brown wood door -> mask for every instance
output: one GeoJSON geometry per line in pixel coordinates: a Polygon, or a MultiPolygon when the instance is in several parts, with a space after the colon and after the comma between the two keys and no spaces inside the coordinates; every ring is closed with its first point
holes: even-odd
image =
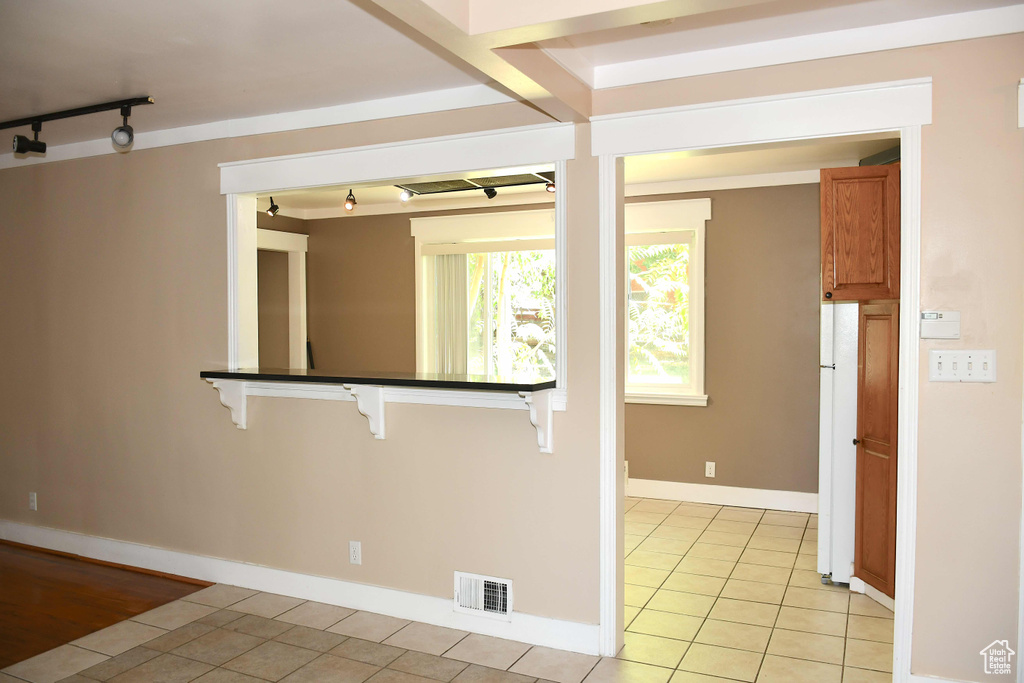
{"type": "Polygon", "coordinates": [[[900,201],[900,171],[898,163],[892,165],[821,169],[821,230],[823,299],[833,301],[899,299],[900,201]]]}
{"type": "Polygon", "coordinates": [[[894,598],[896,538],[898,375],[899,309],[898,302],[860,305],[859,326],[858,382],[856,515],[854,575],[889,596],[894,598]]]}

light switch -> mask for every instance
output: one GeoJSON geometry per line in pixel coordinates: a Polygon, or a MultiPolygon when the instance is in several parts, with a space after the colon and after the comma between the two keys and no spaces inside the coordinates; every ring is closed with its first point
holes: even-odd
{"type": "Polygon", "coordinates": [[[960,339],[960,311],[921,311],[920,336],[924,339],[960,339]]]}
{"type": "Polygon", "coordinates": [[[960,382],[983,383],[996,381],[996,354],[994,350],[930,350],[929,355],[929,381],[948,382],[960,382]]]}

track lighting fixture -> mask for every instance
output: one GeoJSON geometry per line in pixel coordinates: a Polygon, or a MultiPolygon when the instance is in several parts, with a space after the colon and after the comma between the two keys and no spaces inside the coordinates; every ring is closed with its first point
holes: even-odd
{"type": "Polygon", "coordinates": [[[111,139],[114,146],[120,151],[127,151],[131,148],[134,138],[134,132],[132,127],[128,123],[128,118],[131,114],[131,105],[125,105],[120,108],[120,113],[123,119],[122,125],[114,129],[111,135],[111,139]]]}
{"type": "Polygon", "coordinates": [[[272,195],[270,198],[270,207],[266,210],[266,214],[272,217],[276,216],[279,211],[279,206],[275,204],[272,195]]]}
{"type": "Polygon", "coordinates": [[[399,197],[401,202],[405,203],[409,201],[413,197],[413,193],[407,189],[403,189],[399,197]]]}
{"type": "Polygon", "coordinates": [[[497,194],[497,190],[491,187],[486,187],[488,188],[484,188],[484,193],[488,199],[494,199],[497,194]]]}
{"type": "Polygon", "coordinates": [[[352,211],[357,203],[353,193],[351,188],[346,198],[344,206],[347,211],[352,211]]]}
{"type": "Polygon", "coordinates": [[[33,121],[31,125],[33,132],[33,140],[21,135],[15,135],[13,139],[13,153],[20,154],[36,153],[41,154],[46,153],[46,143],[39,140],[39,135],[42,123],[41,121],[33,121]]]}
{"type": "Polygon", "coordinates": [[[0,122],[0,129],[13,128],[30,125],[34,134],[32,139],[22,135],[14,136],[13,147],[15,154],[46,153],[46,143],[39,140],[42,123],[46,122],[113,110],[120,109],[124,123],[112,132],[111,139],[115,147],[120,151],[127,151],[133,143],[134,132],[127,119],[131,114],[131,107],[155,103],[151,97],[147,96],[99,104],[3,122],[0,122]]]}
{"type": "Polygon", "coordinates": [[[556,186],[554,182],[548,182],[545,187],[545,190],[550,193],[555,193],[556,191],[556,186]]]}

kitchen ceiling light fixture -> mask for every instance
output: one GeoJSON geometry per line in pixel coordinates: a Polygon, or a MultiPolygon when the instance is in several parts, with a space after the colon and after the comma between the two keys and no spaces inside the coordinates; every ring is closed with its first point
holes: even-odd
{"type": "Polygon", "coordinates": [[[492,187],[484,188],[484,193],[488,199],[494,199],[497,194],[497,190],[492,187]]]}
{"type": "Polygon", "coordinates": [[[132,126],[128,124],[128,119],[131,115],[131,105],[125,105],[120,108],[120,113],[122,117],[123,121],[122,125],[114,129],[111,135],[111,139],[114,146],[120,151],[125,152],[130,150],[134,140],[134,132],[132,126]]]}
{"type": "Polygon", "coordinates": [[[15,154],[24,154],[33,153],[44,154],[47,148],[46,143],[38,139],[42,123],[41,121],[33,121],[31,125],[33,132],[33,139],[20,135],[15,135],[13,139],[13,150],[15,154]]]}
{"type": "Polygon", "coordinates": [[[270,207],[266,210],[266,214],[272,217],[276,216],[279,211],[279,206],[275,204],[272,196],[268,199],[270,199],[270,207]]]}
{"type": "Polygon", "coordinates": [[[42,124],[46,122],[113,110],[120,109],[123,119],[123,125],[115,129],[111,136],[112,142],[119,151],[127,151],[133,143],[134,132],[127,119],[131,112],[131,107],[154,103],[153,98],[146,96],[93,105],[12,120],[0,123],[0,129],[13,128],[30,125],[34,134],[33,139],[20,135],[14,136],[13,147],[15,154],[46,153],[46,143],[38,139],[42,124]]]}
{"type": "Polygon", "coordinates": [[[410,201],[414,194],[413,192],[407,189],[403,189],[399,197],[400,201],[404,203],[410,201]]]}
{"type": "Polygon", "coordinates": [[[548,182],[545,187],[545,190],[550,193],[555,193],[556,191],[556,186],[554,182],[548,182]]]}
{"type": "Polygon", "coordinates": [[[344,206],[347,211],[352,211],[357,203],[354,195],[351,188],[346,198],[344,206]]]}

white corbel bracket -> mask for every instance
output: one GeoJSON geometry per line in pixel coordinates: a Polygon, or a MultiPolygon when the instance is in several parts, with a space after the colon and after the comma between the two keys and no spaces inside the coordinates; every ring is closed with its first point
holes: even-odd
{"type": "Polygon", "coordinates": [[[232,421],[238,429],[246,430],[247,426],[247,410],[246,387],[244,381],[207,379],[218,391],[221,404],[229,409],[232,421]]]}
{"type": "Polygon", "coordinates": [[[385,402],[384,389],[380,386],[358,385],[346,385],[341,385],[352,394],[356,401],[358,411],[368,419],[370,430],[374,437],[379,440],[385,439],[385,402]]]}
{"type": "Polygon", "coordinates": [[[530,421],[537,430],[537,439],[540,452],[549,454],[553,452],[553,390],[542,390],[534,392],[519,392],[521,396],[529,407],[530,415],[530,421]]]}

